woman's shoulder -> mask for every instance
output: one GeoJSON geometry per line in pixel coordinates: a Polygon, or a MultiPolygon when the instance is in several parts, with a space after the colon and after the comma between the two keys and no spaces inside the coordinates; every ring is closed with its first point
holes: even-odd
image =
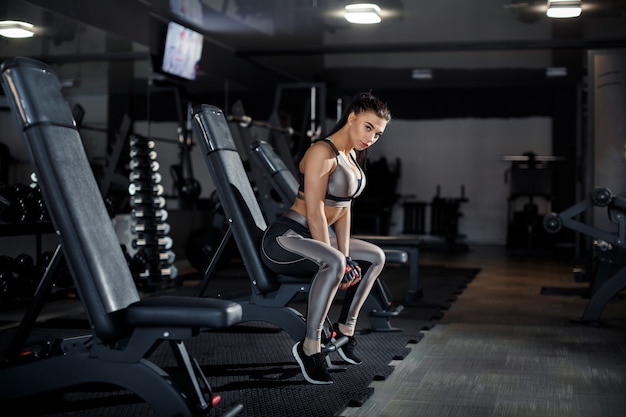
{"type": "Polygon", "coordinates": [[[318,156],[327,158],[330,157],[335,157],[336,153],[335,149],[332,143],[329,139],[321,139],[312,143],[306,153],[310,153],[318,156]]]}
{"type": "Polygon", "coordinates": [[[334,156],[338,156],[339,152],[334,142],[330,138],[326,137],[327,138],[319,139],[314,142],[312,146],[315,145],[328,149],[334,156]]]}
{"type": "Polygon", "coordinates": [[[333,170],[337,163],[337,157],[332,148],[323,142],[315,142],[308,148],[300,162],[301,171],[304,172],[307,168],[312,169],[324,169],[321,167],[326,166],[328,170],[333,170]]]}

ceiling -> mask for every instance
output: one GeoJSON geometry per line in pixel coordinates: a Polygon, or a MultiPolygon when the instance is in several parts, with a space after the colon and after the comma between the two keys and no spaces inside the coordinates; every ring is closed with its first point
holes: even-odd
{"type": "Polygon", "coordinates": [[[205,39],[199,75],[196,80],[186,85],[190,94],[220,93],[225,89],[240,90],[274,89],[279,83],[322,83],[330,89],[349,91],[364,89],[382,90],[441,89],[512,85],[521,87],[554,81],[546,77],[546,67],[566,67],[567,75],[561,78],[579,82],[585,66],[586,52],[591,49],[626,48],[626,0],[583,0],[583,16],[573,19],[550,19],[545,16],[546,1],[530,0],[379,0],[383,21],[377,25],[350,25],[343,18],[343,7],[350,2],[338,0],[208,0],[175,0],[176,6],[201,7],[192,21],[170,11],[170,0],[12,0],[2,13],[14,19],[29,20],[39,28],[38,40],[24,41],[19,48],[0,39],[0,59],[17,53],[29,55],[59,65],[78,62],[147,62],[158,47],[157,37],[169,20],[175,20],[203,34],[205,39]],[[105,47],[89,48],[81,38],[86,32],[86,27],[106,34],[105,47]],[[415,77],[424,71],[433,75],[428,80],[415,77]],[[72,46],[81,41],[81,47],[72,46]]]}

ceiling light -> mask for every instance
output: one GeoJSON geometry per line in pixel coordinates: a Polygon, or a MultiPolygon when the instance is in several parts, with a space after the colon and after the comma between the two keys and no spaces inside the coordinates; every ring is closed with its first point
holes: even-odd
{"type": "Polygon", "coordinates": [[[381,10],[378,5],[370,3],[360,3],[356,4],[352,4],[345,6],[345,17],[348,22],[358,24],[376,24],[381,22],[380,14],[381,10]]]}
{"type": "Polygon", "coordinates": [[[567,76],[567,68],[565,67],[549,67],[547,68],[546,69],[546,77],[551,78],[559,77],[563,77],[567,76]]]}
{"type": "Polygon", "coordinates": [[[25,38],[32,37],[34,34],[33,25],[29,23],[20,21],[12,21],[8,20],[6,21],[0,21],[0,35],[9,38],[25,38]]]}
{"type": "Polygon", "coordinates": [[[431,69],[413,69],[411,75],[413,80],[414,79],[425,80],[429,80],[433,78],[431,69]]]}
{"type": "Polygon", "coordinates": [[[581,0],[576,0],[572,1],[568,0],[548,0],[548,8],[546,13],[548,17],[555,18],[572,18],[580,16],[581,12],[581,0]]]}

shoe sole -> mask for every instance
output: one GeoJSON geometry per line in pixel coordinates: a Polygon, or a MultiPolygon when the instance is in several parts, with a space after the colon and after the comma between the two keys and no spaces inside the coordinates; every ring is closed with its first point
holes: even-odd
{"type": "Polygon", "coordinates": [[[292,353],[295,359],[299,365],[301,369],[302,373],[304,377],[308,382],[312,384],[323,385],[333,384],[333,381],[323,381],[315,380],[309,377],[306,371],[304,364],[301,359],[299,355],[297,350],[298,346],[301,342],[298,342],[292,346],[292,353]]]}
{"type": "Polygon", "coordinates": [[[341,348],[338,348],[337,351],[340,357],[346,362],[353,365],[359,365],[363,362],[357,362],[351,359],[346,356],[341,348]]]}

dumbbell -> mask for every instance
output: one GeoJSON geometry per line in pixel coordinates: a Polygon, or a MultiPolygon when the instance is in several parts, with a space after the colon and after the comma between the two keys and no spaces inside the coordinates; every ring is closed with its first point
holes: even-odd
{"type": "Polygon", "coordinates": [[[151,140],[145,138],[133,137],[130,140],[130,145],[133,146],[140,146],[149,149],[153,149],[155,146],[155,141],[151,140]]]}
{"type": "Polygon", "coordinates": [[[161,196],[153,197],[142,197],[136,196],[130,199],[130,203],[132,207],[140,206],[144,205],[145,206],[151,206],[155,208],[161,208],[165,207],[166,203],[165,199],[161,196]]]}
{"type": "Polygon", "coordinates": [[[135,170],[145,170],[150,172],[154,172],[159,171],[160,166],[157,160],[152,160],[146,161],[134,158],[129,162],[129,168],[134,171],[135,170]]]}
{"type": "Polygon", "coordinates": [[[8,285],[10,286],[9,291],[12,296],[19,298],[32,296],[36,287],[38,277],[35,276],[36,270],[33,257],[27,254],[20,254],[14,258],[8,285]]]}
{"type": "Polygon", "coordinates": [[[159,184],[162,180],[162,176],[159,172],[155,172],[149,173],[151,174],[146,177],[144,177],[140,172],[136,172],[134,171],[130,173],[129,178],[130,182],[150,181],[155,184],[159,184]]]}
{"type": "Polygon", "coordinates": [[[158,235],[164,235],[168,234],[171,228],[168,223],[163,223],[149,224],[147,225],[143,223],[137,223],[131,225],[131,233],[136,234],[148,232],[155,233],[158,235]]]}
{"type": "Polygon", "coordinates": [[[32,205],[29,197],[30,193],[30,188],[24,184],[20,183],[1,188],[0,192],[6,205],[4,210],[2,212],[3,219],[9,222],[25,222],[31,219],[32,205]]]}
{"type": "Polygon", "coordinates": [[[133,239],[132,243],[133,249],[137,249],[149,246],[157,246],[166,250],[172,249],[173,244],[173,240],[168,236],[159,237],[154,240],[145,238],[133,239]]]}
{"type": "Polygon", "coordinates": [[[13,276],[12,267],[13,269],[13,258],[9,256],[4,255],[0,255],[0,298],[11,298],[11,283],[13,276]]]}
{"type": "Polygon", "coordinates": [[[155,160],[157,157],[157,152],[153,150],[150,150],[142,149],[135,147],[131,147],[130,154],[131,158],[155,160]]]}
{"type": "Polygon", "coordinates": [[[153,195],[161,196],[164,192],[164,189],[162,185],[158,184],[154,185],[139,185],[133,182],[128,186],[128,191],[131,196],[133,196],[139,193],[150,193],[153,195]]]}
{"type": "Polygon", "coordinates": [[[168,217],[168,211],[164,209],[160,209],[152,211],[153,210],[146,210],[139,208],[131,210],[131,218],[136,219],[156,219],[160,221],[165,221],[168,217]]]}
{"type": "Polygon", "coordinates": [[[171,279],[175,279],[178,275],[178,270],[174,265],[170,265],[168,266],[160,269],[161,276],[164,277],[171,279]]]}
{"type": "Polygon", "coordinates": [[[170,250],[169,250],[165,252],[159,252],[159,259],[161,262],[165,262],[166,264],[171,265],[175,262],[176,257],[174,252],[170,250]]]}
{"type": "Polygon", "coordinates": [[[144,272],[148,267],[148,257],[146,253],[142,248],[134,254],[130,263],[129,264],[131,271],[134,275],[137,275],[144,272]]]}

